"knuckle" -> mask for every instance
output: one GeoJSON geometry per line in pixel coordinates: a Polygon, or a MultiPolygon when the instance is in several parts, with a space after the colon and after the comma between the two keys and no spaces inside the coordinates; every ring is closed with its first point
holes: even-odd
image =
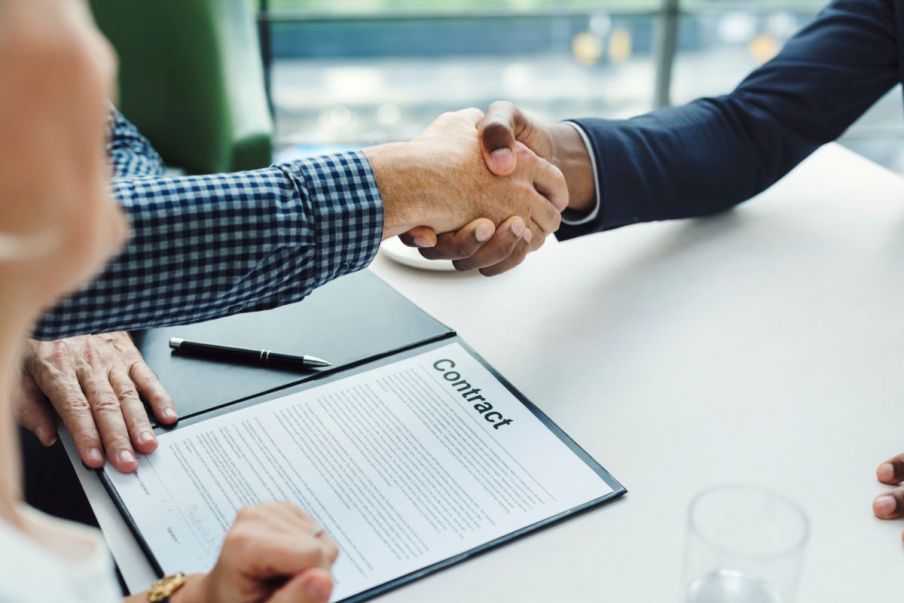
{"type": "Polygon", "coordinates": [[[310,519],[310,515],[303,510],[299,505],[291,501],[284,500],[274,503],[280,507],[292,511],[307,519],[310,519]]]}
{"type": "Polygon", "coordinates": [[[139,400],[139,396],[131,380],[118,378],[116,379],[111,379],[111,386],[117,398],[124,402],[131,402],[139,400]]]}
{"type": "Polygon", "coordinates": [[[64,406],[75,413],[88,413],[92,410],[88,400],[81,396],[70,396],[65,399],[64,406]]]}
{"type": "Polygon", "coordinates": [[[40,359],[58,369],[68,366],[71,356],[69,343],[64,340],[59,340],[51,343],[42,355],[40,359]]]}
{"type": "Polygon", "coordinates": [[[240,508],[236,515],[236,523],[244,523],[253,520],[257,517],[258,511],[255,507],[246,506],[241,508],[240,508]]]}
{"type": "Polygon", "coordinates": [[[242,512],[240,511],[236,518],[236,522],[227,532],[224,538],[224,543],[222,547],[235,550],[243,549],[249,546],[254,537],[253,532],[243,529],[239,522],[243,521],[242,512]]]}
{"type": "Polygon", "coordinates": [[[94,342],[90,338],[83,344],[82,351],[82,358],[89,366],[94,366],[102,359],[98,348],[94,342]]]}
{"type": "Polygon", "coordinates": [[[93,407],[94,412],[102,414],[111,414],[115,413],[117,414],[121,413],[121,404],[115,396],[104,395],[94,400],[93,407]]]}

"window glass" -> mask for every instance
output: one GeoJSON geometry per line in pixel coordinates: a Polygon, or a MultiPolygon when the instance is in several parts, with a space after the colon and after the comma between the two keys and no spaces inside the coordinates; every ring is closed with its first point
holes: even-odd
{"type": "Polygon", "coordinates": [[[278,126],[278,141],[285,145],[351,145],[412,137],[441,112],[471,106],[484,107],[497,98],[514,101],[548,119],[593,115],[624,116],[652,109],[654,20],[650,16],[599,11],[564,15],[485,15],[481,16],[372,18],[354,17],[299,19],[274,22],[271,32],[273,58],[271,87],[278,126]]]}

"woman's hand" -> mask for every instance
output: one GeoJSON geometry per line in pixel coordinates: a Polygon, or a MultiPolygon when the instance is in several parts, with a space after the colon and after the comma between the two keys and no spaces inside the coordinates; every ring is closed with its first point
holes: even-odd
{"type": "Polygon", "coordinates": [[[336,543],[297,505],[287,502],[272,502],[241,510],[232,527],[226,535],[220,557],[216,565],[208,574],[189,577],[188,584],[171,597],[172,603],[255,603],[265,601],[269,603],[327,603],[333,588],[331,569],[339,553],[336,543]]]}

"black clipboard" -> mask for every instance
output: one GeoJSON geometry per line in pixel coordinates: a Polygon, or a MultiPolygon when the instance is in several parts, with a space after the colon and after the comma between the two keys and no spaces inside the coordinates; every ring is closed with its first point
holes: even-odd
{"type": "MultiPolygon", "coordinates": [[[[544,413],[468,345],[451,329],[443,328],[444,332],[393,351],[344,364],[332,370],[317,373],[284,386],[271,389],[258,395],[220,404],[181,420],[178,426],[188,426],[218,416],[312,388],[437,348],[450,343],[458,343],[562,442],[611,489],[609,493],[521,528],[461,553],[341,600],[341,603],[358,603],[380,595],[428,575],[477,556],[487,551],[522,537],[528,534],[592,509],[623,496],[628,491],[605,468],[580,446],[544,413]]],[[[164,573],[163,568],[107,474],[102,469],[97,472],[106,490],[113,500],[155,571],[160,577],[164,573]]],[[[156,427],[157,433],[165,433],[168,428],[156,427]]],[[[403,297],[406,303],[423,312],[403,297]]]]}

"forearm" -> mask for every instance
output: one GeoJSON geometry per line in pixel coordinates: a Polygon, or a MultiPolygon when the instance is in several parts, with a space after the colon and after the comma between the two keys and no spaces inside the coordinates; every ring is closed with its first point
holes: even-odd
{"type": "Polygon", "coordinates": [[[655,112],[629,120],[575,119],[590,137],[597,166],[597,187],[602,202],[599,217],[591,223],[561,229],[563,238],[638,222],[705,215],[732,207],[769,187],[823,143],[834,140],[897,81],[897,47],[891,3],[887,0],[835,0],[814,23],[788,42],[778,57],[749,76],[733,93],[655,112]]]}
{"type": "Polygon", "coordinates": [[[48,312],[35,330],[35,338],[54,339],[74,334],[136,329],[201,321],[236,313],[269,308],[303,299],[315,288],[339,276],[365,267],[374,257],[382,235],[382,201],[367,160],[359,152],[320,157],[256,171],[233,174],[172,178],[115,179],[112,189],[131,219],[133,235],[125,249],[93,283],[48,312]]]}
{"type": "Polygon", "coordinates": [[[702,216],[725,210],[757,194],[778,180],[823,143],[826,139],[805,137],[787,129],[760,122],[750,106],[730,96],[717,99],[704,99],[682,107],[667,109],[629,120],[578,120],[578,124],[587,131],[592,139],[596,166],[595,183],[600,196],[601,209],[595,222],[576,227],[563,227],[563,238],[594,231],[611,229],[635,223],[702,216]]]}

